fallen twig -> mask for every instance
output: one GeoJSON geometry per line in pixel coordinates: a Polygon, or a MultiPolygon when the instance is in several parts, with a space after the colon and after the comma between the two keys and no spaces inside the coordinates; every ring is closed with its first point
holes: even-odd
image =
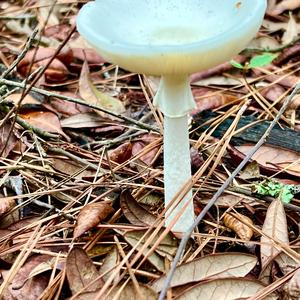
{"type": "Polygon", "coordinates": [[[38,29],[35,29],[32,34],[29,38],[24,48],[13,63],[1,74],[0,79],[2,79],[6,77],[19,63],[24,57],[28,51],[32,44],[37,33],[38,33],[38,29]]]}

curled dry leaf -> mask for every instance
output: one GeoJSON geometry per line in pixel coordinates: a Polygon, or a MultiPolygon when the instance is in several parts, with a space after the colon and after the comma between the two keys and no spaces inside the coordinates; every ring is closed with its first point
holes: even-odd
{"type": "Polygon", "coordinates": [[[99,274],[95,266],[84,250],[75,246],[70,252],[67,257],[66,262],[66,273],[69,284],[71,290],[73,295],[85,288],[84,292],[93,292],[101,288],[104,283],[99,274]],[[92,283],[90,282],[95,281],[92,283]]]}
{"type": "Polygon", "coordinates": [[[117,163],[121,164],[128,160],[129,160],[132,155],[132,144],[131,142],[127,142],[122,144],[121,145],[114,149],[109,151],[109,159],[117,163]]]}
{"type": "MultiPolygon", "coordinates": [[[[85,61],[82,67],[82,70],[80,75],[79,84],[79,92],[81,97],[87,102],[113,112],[117,114],[121,114],[126,110],[122,102],[116,98],[110,96],[99,91],[93,84],[90,77],[89,68],[87,62],[85,61]]],[[[100,115],[107,118],[116,119],[109,115],[97,110],[96,112],[100,115]]]]}
{"type": "Polygon", "coordinates": [[[74,233],[74,238],[76,238],[80,236],[87,231],[91,229],[107,218],[110,215],[114,212],[114,209],[107,203],[102,202],[104,203],[94,203],[88,204],[85,206],[83,208],[80,212],[77,218],[77,222],[75,226],[74,233]]]}
{"type": "Polygon", "coordinates": [[[240,214],[232,213],[230,214],[225,212],[223,220],[224,221],[224,225],[232,230],[243,240],[248,241],[252,238],[253,234],[253,229],[245,224],[249,224],[253,225],[253,221],[248,217],[240,214]]]}
{"type": "MultiPolygon", "coordinates": [[[[175,298],[177,300],[192,300],[196,299],[217,300],[227,300],[246,299],[249,297],[253,296],[262,289],[265,287],[260,282],[248,279],[242,278],[224,278],[222,279],[218,279],[206,282],[200,283],[186,290],[182,294],[175,298]]],[[[277,300],[277,297],[274,295],[270,295],[263,298],[266,300],[277,300]]]]}
{"type": "Polygon", "coordinates": [[[262,231],[266,236],[262,234],[261,241],[261,257],[262,265],[264,266],[276,256],[280,251],[275,247],[270,238],[274,238],[275,240],[288,245],[289,241],[287,224],[286,215],[284,209],[283,203],[279,199],[275,199],[270,205],[267,212],[263,226],[262,231]]]}
{"type": "Polygon", "coordinates": [[[123,212],[125,216],[130,222],[132,224],[139,226],[150,226],[154,224],[156,220],[156,217],[150,213],[142,206],[141,206],[131,194],[128,190],[126,190],[121,193],[120,200],[120,205],[123,212]]]}
{"type": "MultiPolygon", "coordinates": [[[[173,278],[170,285],[172,287],[174,287],[191,283],[206,280],[213,278],[223,278],[231,276],[238,277],[242,277],[246,275],[253,269],[257,262],[257,258],[251,255],[240,253],[221,253],[206,256],[181,265],[176,268],[173,278]]],[[[152,286],[153,289],[158,292],[162,289],[166,276],[162,276],[162,277],[155,281],[152,286]]],[[[205,297],[202,299],[206,299],[205,297]]]]}
{"type": "Polygon", "coordinates": [[[124,287],[121,285],[116,286],[112,291],[106,298],[108,300],[156,300],[158,299],[158,295],[148,286],[143,284],[139,284],[138,289],[138,291],[132,283],[129,283],[124,287]]]}

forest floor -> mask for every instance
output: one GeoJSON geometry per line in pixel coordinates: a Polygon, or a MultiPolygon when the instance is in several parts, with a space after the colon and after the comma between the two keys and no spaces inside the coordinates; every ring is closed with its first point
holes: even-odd
{"type": "MultiPolygon", "coordinates": [[[[85,1],[65,0],[2,0],[0,6],[0,238],[1,299],[83,299],[158,299],[160,291],[168,289],[166,278],[183,237],[164,225],[162,114],[151,104],[159,83],[157,78],[129,72],[109,63],[92,49],[76,31],[76,16],[85,1]]],[[[195,215],[199,215],[217,192],[221,194],[191,235],[177,264],[166,299],[253,299],[300,299],[300,226],[300,94],[291,95],[300,79],[300,0],[269,0],[264,22],[256,37],[234,60],[190,76],[192,88],[197,107],[190,115],[190,139],[195,215]],[[266,132],[267,140],[247,162],[246,166],[233,177],[236,168],[266,132]],[[223,185],[230,178],[228,186],[223,185]]]]}

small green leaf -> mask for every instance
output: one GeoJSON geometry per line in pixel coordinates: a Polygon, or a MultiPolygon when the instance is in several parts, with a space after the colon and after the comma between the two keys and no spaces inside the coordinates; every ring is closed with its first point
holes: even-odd
{"type": "Polygon", "coordinates": [[[279,198],[282,202],[286,203],[290,203],[290,202],[293,198],[295,193],[298,193],[295,189],[295,185],[285,185],[279,182],[268,180],[255,185],[255,192],[260,195],[265,196],[271,196],[277,198],[279,198]]]}
{"type": "Polygon", "coordinates": [[[294,196],[292,192],[292,188],[294,188],[290,185],[285,185],[282,189],[280,194],[280,198],[282,201],[282,202],[286,203],[290,203],[290,202],[293,198],[294,196]]]}
{"type": "Polygon", "coordinates": [[[233,67],[240,69],[244,69],[244,66],[236,61],[235,60],[231,60],[230,63],[233,67]]]}
{"type": "Polygon", "coordinates": [[[249,64],[249,68],[253,68],[262,67],[270,64],[277,56],[277,54],[267,53],[263,53],[265,54],[255,56],[251,59],[249,64]]]}

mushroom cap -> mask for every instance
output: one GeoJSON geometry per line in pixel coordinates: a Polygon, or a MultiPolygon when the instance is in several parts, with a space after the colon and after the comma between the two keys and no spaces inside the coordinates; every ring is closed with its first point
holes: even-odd
{"type": "Polygon", "coordinates": [[[188,74],[211,67],[229,59],[243,49],[259,29],[266,9],[267,1],[263,0],[163,0],[98,0],[87,4],[80,10],[77,20],[77,29],[89,43],[103,56],[109,61],[118,64],[123,68],[134,72],[155,75],[165,75],[188,74]]]}

